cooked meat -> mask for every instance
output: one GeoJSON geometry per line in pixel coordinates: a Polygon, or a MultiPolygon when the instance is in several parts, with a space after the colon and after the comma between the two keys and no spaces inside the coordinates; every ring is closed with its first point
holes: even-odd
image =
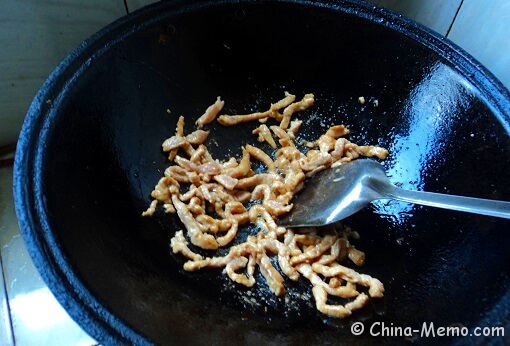
{"type": "Polygon", "coordinates": [[[198,173],[199,173],[199,170],[198,165],[186,159],[181,157],[182,156],[177,155],[174,160],[174,162],[187,172],[192,171],[198,173]]]}
{"type": "Polygon", "coordinates": [[[343,125],[335,125],[337,126],[333,126],[326,131],[325,135],[334,139],[337,139],[346,135],[349,134],[350,131],[343,125]]]}
{"type": "Polygon", "coordinates": [[[358,266],[362,266],[364,264],[365,256],[364,252],[360,251],[353,247],[350,247],[348,250],[348,256],[350,260],[358,266]]]}
{"type": "Polygon", "coordinates": [[[254,134],[258,134],[258,141],[261,142],[266,142],[274,149],[278,148],[275,142],[267,125],[263,124],[251,132],[254,134]]]}
{"type": "Polygon", "coordinates": [[[285,92],[285,98],[281,100],[280,100],[274,104],[271,105],[271,110],[274,112],[278,111],[281,109],[285,108],[294,102],[296,98],[296,96],[288,93],[289,92],[285,92]]]}
{"type": "Polygon", "coordinates": [[[322,166],[327,167],[325,166],[329,166],[333,163],[333,159],[331,155],[327,153],[321,152],[320,152],[316,154],[318,155],[314,155],[309,158],[305,159],[305,158],[299,160],[300,165],[303,170],[307,172],[313,171],[322,166]]]}
{"type": "Polygon", "coordinates": [[[221,268],[225,267],[228,263],[238,257],[240,257],[235,254],[231,255],[229,255],[222,257],[204,258],[206,259],[198,260],[188,261],[183,264],[183,269],[187,271],[195,271],[204,268],[208,267],[217,268],[221,268]]]}
{"type": "Polygon", "coordinates": [[[319,286],[323,288],[326,292],[328,294],[336,296],[343,298],[351,298],[356,296],[360,293],[356,291],[355,286],[349,285],[344,286],[332,287],[323,280],[317,273],[310,264],[306,263],[301,263],[296,266],[296,269],[307,279],[308,279],[313,286],[319,286]]]}
{"type": "Polygon", "coordinates": [[[382,297],[384,292],[384,287],[380,281],[365,274],[360,274],[355,271],[351,269],[336,263],[330,266],[325,266],[321,264],[317,263],[313,263],[312,266],[313,270],[322,275],[329,277],[339,276],[341,278],[345,280],[368,287],[369,287],[369,293],[371,297],[382,297]]]}
{"type": "Polygon", "coordinates": [[[228,245],[235,237],[237,233],[239,223],[234,218],[231,223],[232,223],[232,225],[226,234],[215,239],[217,240],[218,245],[222,247],[228,245]]]}
{"type": "MultiPolygon", "coordinates": [[[[172,251],[190,259],[183,266],[185,271],[195,271],[204,268],[224,268],[224,273],[234,282],[249,287],[256,285],[255,270],[259,270],[271,291],[277,296],[285,295],[284,275],[296,282],[301,274],[310,281],[317,309],[324,314],[335,317],[345,317],[366,305],[370,297],[357,291],[356,285],[366,286],[372,298],[383,297],[384,287],[380,281],[339,264],[348,258],[357,265],[362,265],[366,255],[351,245],[348,239],[356,239],[357,233],[342,225],[319,228],[288,229],[278,226],[276,219],[293,208],[292,198],[303,186],[306,177],[333,166],[364,156],[373,156],[383,159],[388,155],[387,149],[371,146],[359,146],[342,137],[350,133],[344,125],[332,126],[316,140],[306,154],[297,149],[295,142],[302,120],[290,120],[296,112],[305,110],[314,104],[314,94],[307,94],[297,103],[294,95],[286,93],[285,98],[271,105],[270,110],[244,115],[223,115],[218,118],[219,123],[228,126],[256,119],[264,122],[270,118],[280,125],[259,125],[253,132],[261,142],[265,141],[274,149],[278,148],[275,138],[281,146],[272,157],[259,148],[246,144],[240,160],[233,157],[223,162],[214,159],[205,144],[210,132],[199,129],[187,135],[184,134],[184,116],[179,118],[175,134],[163,142],[163,151],[170,152],[169,159],[173,162],[150,194],[153,199],[143,216],[152,216],[160,203],[167,213],[176,213],[186,230],[176,232],[170,243],[172,251]],[[260,230],[256,236],[248,236],[245,241],[230,247],[228,256],[203,258],[195,249],[213,250],[230,245],[236,238],[239,228],[246,223],[256,224],[260,230]],[[352,300],[343,305],[328,304],[328,295],[352,300]],[[255,174],[251,164],[253,159],[261,162],[266,170],[255,174]],[[277,266],[271,261],[270,256],[277,256],[277,266]]],[[[218,98],[196,122],[199,128],[214,120],[225,103],[218,98]]]]}
{"type": "Polygon", "coordinates": [[[253,276],[248,277],[244,274],[235,273],[237,272],[235,271],[246,267],[249,261],[246,257],[240,256],[227,263],[225,270],[227,274],[233,281],[243,285],[247,287],[251,287],[255,284],[255,280],[253,276]]]}
{"type": "Polygon", "coordinates": [[[345,308],[351,311],[351,312],[355,310],[361,309],[363,307],[368,303],[369,299],[369,297],[364,293],[360,293],[355,299],[355,300],[345,305],[345,308]]]}
{"type": "Polygon", "coordinates": [[[186,139],[181,136],[178,135],[174,136],[170,137],[172,138],[167,139],[163,142],[162,147],[165,152],[173,150],[183,146],[186,142],[186,139]]]}
{"type": "Polygon", "coordinates": [[[225,219],[215,219],[212,217],[201,212],[199,212],[195,218],[197,222],[204,226],[206,232],[213,234],[217,234],[219,232],[224,232],[230,229],[233,225],[233,221],[225,219]]]}
{"type": "Polygon", "coordinates": [[[196,130],[190,134],[185,137],[186,141],[191,144],[195,145],[199,145],[203,143],[207,138],[210,132],[201,130],[196,130]]]}
{"type": "Polygon", "coordinates": [[[214,161],[212,158],[205,145],[201,144],[194,152],[190,157],[190,161],[196,163],[206,162],[210,163],[214,161]]]}
{"type": "Polygon", "coordinates": [[[177,232],[176,232],[174,236],[171,240],[171,247],[174,254],[180,253],[187,258],[192,260],[194,261],[203,260],[202,256],[193,252],[189,249],[188,244],[185,238],[182,230],[181,230],[177,232]]]}
{"type": "MultiPolygon", "coordinates": [[[[175,137],[181,137],[181,139],[184,135],[184,117],[182,116],[180,116],[178,120],[176,128],[176,132],[175,137]]],[[[170,149],[170,152],[168,158],[171,162],[173,160],[176,155],[180,146],[173,149],[170,149]]],[[[183,146],[184,144],[185,146],[186,142],[182,144],[183,146]]],[[[162,149],[165,150],[165,148],[162,149]]],[[[163,144],[164,145],[165,141],[163,144]]]]}
{"type": "Polygon", "coordinates": [[[331,277],[328,283],[329,287],[334,288],[338,288],[342,284],[342,280],[336,277],[331,277]]]}
{"type": "Polygon", "coordinates": [[[151,216],[155,213],[157,204],[158,204],[158,202],[155,198],[155,200],[151,201],[149,208],[146,211],[142,212],[142,216],[151,216]]]}
{"type": "Polygon", "coordinates": [[[258,112],[245,115],[221,115],[218,119],[219,123],[225,126],[231,126],[246,122],[250,122],[256,120],[258,120],[270,117],[273,114],[272,109],[264,112],[258,112]]]}
{"type": "Polygon", "coordinates": [[[233,178],[238,178],[243,177],[247,175],[251,168],[250,161],[250,155],[248,151],[244,149],[243,150],[243,156],[240,162],[237,166],[233,168],[229,168],[225,169],[222,173],[230,176],[233,178]]]}
{"type": "MultiPolygon", "coordinates": [[[[270,109],[264,112],[257,112],[249,114],[243,115],[222,115],[218,118],[218,122],[225,126],[231,126],[246,122],[257,120],[263,120],[271,117],[275,118],[280,122],[280,114],[277,112],[281,109],[287,107],[293,103],[295,99],[295,96],[287,93],[286,94],[285,98],[271,105],[270,109]]],[[[298,110],[297,108],[294,112],[298,110]]]]}
{"type": "Polygon", "coordinates": [[[251,177],[240,179],[238,181],[236,188],[241,189],[245,189],[250,188],[263,184],[272,185],[274,182],[283,180],[280,175],[272,173],[273,174],[261,173],[263,174],[258,174],[251,177]]]}
{"type": "Polygon", "coordinates": [[[267,200],[264,200],[262,204],[269,213],[277,217],[288,213],[293,208],[293,204],[282,203],[268,198],[267,200]]]}
{"type": "Polygon", "coordinates": [[[265,250],[278,255],[278,261],[280,268],[286,276],[295,281],[297,281],[299,277],[297,270],[290,264],[290,249],[285,244],[281,242],[276,239],[263,239],[259,241],[265,250]]]}
{"type": "Polygon", "coordinates": [[[350,316],[352,312],[342,305],[331,305],[327,304],[327,293],[323,286],[313,286],[312,291],[316,304],[316,308],[322,313],[330,316],[340,318],[344,318],[350,316]]]}
{"type": "Polygon", "coordinates": [[[177,166],[171,166],[166,169],[164,173],[166,177],[170,177],[175,180],[181,183],[189,183],[190,181],[189,177],[188,176],[188,172],[181,167],[177,166]]]}
{"type": "Polygon", "coordinates": [[[279,139],[279,142],[282,147],[294,146],[294,144],[293,140],[289,134],[283,129],[279,126],[271,126],[270,128],[273,132],[279,139]]]}
{"type": "Polygon", "coordinates": [[[207,108],[205,112],[196,122],[196,123],[200,128],[207,124],[211,123],[216,117],[222,109],[224,105],[224,100],[223,102],[219,96],[218,95],[216,102],[207,108]]]}
{"type": "Polygon", "coordinates": [[[358,154],[363,156],[370,157],[378,157],[378,158],[383,160],[387,157],[389,153],[386,149],[378,147],[372,146],[354,146],[354,148],[358,154]]]}
{"type": "Polygon", "coordinates": [[[333,137],[326,135],[322,135],[316,143],[317,143],[321,152],[327,153],[331,151],[335,148],[336,141],[333,137]]]}
{"type": "Polygon", "coordinates": [[[329,254],[323,254],[317,262],[324,265],[328,265],[338,260],[340,262],[344,260],[347,256],[349,249],[349,244],[347,240],[343,238],[340,238],[331,246],[329,254]]]}
{"type": "Polygon", "coordinates": [[[285,293],[285,289],[283,284],[284,280],[280,273],[274,268],[269,258],[265,252],[260,252],[257,257],[257,263],[259,266],[260,270],[272,292],[277,296],[281,296],[285,293]]]}
{"type": "Polygon", "coordinates": [[[246,145],[245,147],[248,152],[251,156],[252,157],[258,160],[267,166],[269,172],[274,173],[276,172],[276,167],[273,161],[270,156],[260,149],[252,146],[250,145],[246,145]]]}
{"type": "Polygon", "coordinates": [[[301,254],[297,256],[291,258],[290,262],[293,266],[303,262],[307,262],[308,263],[315,260],[319,257],[330,248],[334,243],[337,238],[327,235],[317,244],[309,247],[301,254]]]}
{"type": "Polygon", "coordinates": [[[291,116],[296,112],[305,110],[312,106],[315,102],[313,94],[306,94],[301,101],[293,103],[286,107],[283,113],[283,118],[280,124],[280,127],[285,130],[289,127],[291,116]]]}
{"type": "Polygon", "coordinates": [[[292,139],[295,139],[295,134],[296,136],[302,124],[302,120],[299,120],[297,119],[290,122],[290,126],[287,132],[292,139]]]}
{"type": "Polygon", "coordinates": [[[215,180],[223,186],[229,190],[231,190],[235,188],[239,181],[239,180],[228,175],[224,174],[219,174],[214,176],[214,180],[215,180]]]}
{"type": "Polygon", "coordinates": [[[212,235],[203,233],[203,231],[200,225],[193,216],[184,203],[180,201],[177,195],[172,195],[172,201],[176,209],[178,215],[180,219],[185,226],[188,232],[187,232],[191,240],[192,244],[200,247],[206,249],[214,250],[218,248],[218,243],[212,235]]]}
{"type": "Polygon", "coordinates": [[[256,204],[250,208],[249,213],[250,218],[250,222],[257,224],[264,230],[274,238],[285,233],[286,229],[277,225],[272,216],[269,212],[264,206],[260,204],[256,204]]]}
{"type": "Polygon", "coordinates": [[[308,264],[301,264],[297,266],[297,270],[313,284],[312,292],[316,302],[316,306],[319,311],[330,316],[341,318],[351,315],[352,311],[362,307],[368,303],[368,297],[362,293],[358,293],[351,285],[331,287],[322,280],[313,269],[313,267],[308,264]],[[348,298],[357,297],[354,301],[346,304],[345,306],[339,305],[333,305],[327,304],[327,298],[328,294],[338,296],[344,298],[348,298]]]}
{"type": "Polygon", "coordinates": [[[157,203],[164,203],[165,209],[167,213],[175,213],[175,209],[173,207],[171,199],[171,193],[177,191],[180,187],[177,181],[171,177],[165,176],[160,179],[151,194],[154,199],[151,203],[149,207],[146,211],[142,213],[142,216],[152,216],[156,210],[157,203]]]}
{"type": "Polygon", "coordinates": [[[344,138],[338,138],[335,143],[334,149],[331,153],[331,157],[332,156],[334,160],[340,160],[344,155],[344,150],[346,142],[349,142],[344,138]]]}

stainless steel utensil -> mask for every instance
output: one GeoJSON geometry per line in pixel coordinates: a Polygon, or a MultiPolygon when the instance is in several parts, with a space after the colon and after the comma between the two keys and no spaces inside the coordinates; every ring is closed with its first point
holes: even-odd
{"type": "Polygon", "coordinates": [[[294,198],[294,207],[292,211],[280,219],[279,225],[288,227],[317,226],[325,225],[339,221],[357,212],[373,201],[380,199],[392,199],[429,206],[491,216],[510,219],[510,202],[483,199],[418,191],[404,190],[392,184],[386,175],[382,165],[369,159],[363,159],[343,164],[338,167],[329,169],[314,176],[307,182],[303,191],[294,198]]]}

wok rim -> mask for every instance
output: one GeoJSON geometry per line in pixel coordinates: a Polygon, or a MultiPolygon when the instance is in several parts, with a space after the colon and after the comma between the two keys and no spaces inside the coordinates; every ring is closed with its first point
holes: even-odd
{"type": "MultiPolygon", "coordinates": [[[[150,340],[111,312],[90,292],[74,271],[73,267],[64,254],[48,222],[44,197],[41,192],[42,186],[41,166],[49,122],[58,115],[58,106],[69,85],[83,74],[93,61],[126,38],[153,22],[159,21],[166,16],[189,12],[196,9],[234,4],[238,6],[257,3],[255,0],[226,0],[220,1],[204,0],[188,3],[184,0],[168,2],[161,1],[138,10],[117,20],[90,37],[65,58],[51,74],[36,95],[27,113],[19,138],[15,157],[13,187],[15,206],[21,233],[35,265],[43,279],[57,299],[67,312],[91,337],[105,344],[125,343],[142,344],[152,344],[150,340]],[[150,13],[159,13],[147,20],[150,13]]],[[[457,45],[428,28],[391,11],[372,4],[355,0],[320,0],[314,1],[266,0],[262,3],[273,2],[323,8],[356,16],[387,27],[430,49],[457,68],[458,72],[472,84],[481,97],[491,109],[505,130],[510,136],[510,91],[489,71],[475,59],[457,45]]]]}

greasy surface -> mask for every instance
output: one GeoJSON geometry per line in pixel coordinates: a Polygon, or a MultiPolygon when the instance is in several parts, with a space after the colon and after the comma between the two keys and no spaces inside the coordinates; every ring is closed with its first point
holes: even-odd
{"type": "MultiPolygon", "coordinates": [[[[145,27],[121,22],[110,29],[112,37],[127,36],[110,44],[107,36],[94,42],[82,56],[67,61],[34,101],[18,147],[16,173],[17,209],[25,239],[37,265],[56,296],[89,333],[103,343],[125,340],[137,341],[214,343],[301,342],[363,341],[351,335],[348,327],[353,320],[333,321],[318,315],[299,283],[288,291],[300,301],[294,306],[274,297],[264,285],[257,284],[252,301],[244,289],[223,280],[219,272],[182,273],[182,260],[170,254],[169,239],[181,226],[175,218],[159,214],[149,219],[138,216],[148,205],[150,192],[167,164],[165,155],[158,151],[161,141],[173,133],[178,115],[198,115],[220,94],[226,101],[225,112],[242,114],[266,107],[286,90],[301,94],[313,89],[318,105],[303,116],[302,137],[312,141],[332,123],[348,124],[353,142],[375,144],[388,148],[391,154],[384,164],[393,181],[409,188],[510,201],[510,150],[508,132],[510,102],[507,95],[491,85],[483,70],[477,69],[447,49],[444,43],[429,37],[424,44],[439,46],[441,57],[411,39],[385,28],[400,23],[363,4],[344,6],[351,14],[325,8],[307,8],[297,4],[222,4],[179,14],[172,4],[159,4],[132,19],[139,23],[152,19],[145,27]],[[374,24],[356,16],[368,13],[374,24]],[[104,53],[87,60],[100,47],[104,53]],[[368,102],[360,106],[358,97],[364,95],[368,102]],[[76,79],[65,84],[82,65],[76,79]]],[[[368,253],[364,271],[383,280],[386,296],[354,318],[368,322],[383,321],[401,326],[419,326],[426,320],[442,325],[461,323],[469,327],[508,323],[510,253],[507,249],[510,238],[508,221],[392,202],[380,203],[345,220],[362,238],[355,244],[368,253]]],[[[245,142],[257,143],[250,127],[226,128],[214,124],[209,148],[215,156],[230,156],[245,142]]],[[[400,21],[411,37],[424,33],[400,21]]]]}
{"type": "Polygon", "coordinates": [[[307,181],[306,189],[297,194],[293,200],[294,208],[288,213],[279,218],[279,226],[308,226],[325,225],[342,220],[365,208],[371,202],[381,196],[380,191],[376,190],[370,182],[379,178],[384,181],[386,177],[384,167],[371,160],[362,160],[343,164],[338,167],[321,172],[307,181]]]}

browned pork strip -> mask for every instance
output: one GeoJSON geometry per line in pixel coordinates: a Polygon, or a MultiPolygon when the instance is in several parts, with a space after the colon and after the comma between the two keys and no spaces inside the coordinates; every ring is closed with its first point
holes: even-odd
{"type": "MultiPolygon", "coordinates": [[[[269,126],[262,124],[252,132],[277,150],[276,137],[281,147],[276,151],[274,160],[262,150],[248,144],[242,149],[243,155],[240,160],[231,158],[221,162],[213,158],[204,144],[210,133],[199,129],[187,135],[184,134],[184,116],[179,118],[175,134],[163,142],[163,151],[170,152],[169,159],[175,163],[166,169],[164,176],[155,187],[151,194],[153,200],[143,215],[148,216],[155,212],[158,204],[162,204],[166,212],[175,212],[187,230],[176,232],[170,243],[173,253],[179,253],[190,260],[184,264],[185,271],[193,271],[205,268],[224,268],[224,273],[233,281],[250,288],[255,285],[255,271],[257,266],[270,289],[276,296],[283,296],[285,292],[283,274],[293,280],[298,280],[300,274],[310,281],[317,309],[328,316],[345,317],[366,305],[369,299],[367,295],[357,291],[356,285],[367,286],[371,297],[383,297],[384,287],[380,281],[338,264],[348,258],[358,265],[363,265],[365,254],[349,244],[348,238],[356,238],[356,233],[341,225],[325,228],[304,228],[293,230],[278,226],[276,218],[289,212],[293,206],[290,202],[295,194],[302,188],[306,176],[311,176],[321,170],[364,156],[387,157],[387,150],[373,146],[359,146],[342,137],[350,132],[342,125],[332,126],[313,143],[313,147],[306,155],[296,148],[295,140],[302,121],[290,119],[296,112],[305,110],[315,102],[313,94],[306,94],[301,101],[296,102],[294,95],[286,93],[285,98],[271,105],[269,111],[236,116],[223,115],[217,119],[221,124],[232,125],[242,122],[256,120],[264,122],[270,117],[280,122],[280,126],[269,126]],[[190,249],[186,237],[197,247],[208,250],[216,250],[232,243],[236,237],[240,226],[249,222],[259,225],[261,231],[255,236],[248,236],[246,241],[231,247],[227,256],[204,258],[190,249]],[[251,157],[261,162],[267,167],[267,173],[256,173],[251,168],[251,157]],[[328,304],[328,295],[352,300],[344,305],[328,304]],[[269,255],[277,255],[277,266],[270,261],[269,255]],[[189,184],[181,187],[179,183],[189,184]],[[249,210],[247,204],[251,200],[249,210]]],[[[196,122],[200,128],[214,119],[225,103],[218,98],[196,122]]]]}
{"type": "Polygon", "coordinates": [[[231,126],[246,122],[257,120],[263,120],[272,117],[278,118],[279,113],[278,112],[279,110],[292,104],[295,100],[295,96],[287,93],[286,94],[285,98],[271,105],[270,109],[264,112],[257,112],[249,114],[243,115],[222,115],[218,118],[218,122],[225,126],[231,126]]]}
{"type": "Polygon", "coordinates": [[[201,130],[196,130],[190,134],[185,137],[186,141],[191,144],[195,145],[199,145],[203,143],[207,138],[210,132],[201,130]]]}
{"type": "Polygon", "coordinates": [[[274,149],[278,148],[275,142],[267,125],[263,124],[251,132],[254,134],[258,134],[258,141],[261,142],[266,142],[274,149]]]}
{"type": "Polygon", "coordinates": [[[218,249],[218,244],[216,240],[212,235],[203,233],[199,223],[195,219],[184,203],[180,201],[176,195],[172,195],[172,201],[179,217],[185,226],[191,239],[191,243],[204,249],[208,249],[213,250],[218,249]]]}
{"type": "Polygon", "coordinates": [[[211,123],[216,117],[222,109],[224,105],[224,100],[223,102],[219,96],[218,95],[217,99],[214,104],[213,104],[207,108],[205,112],[196,122],[196,123],[200,128],[207,124],[211,123]]]}
{"type": "Polygon", "coordinates": [[[245,147],[249,154],[256,159],[260,161],[267,166],[269,172],[274,173],[276,172],[276,167],[274,162],[273,161],[265,152],[258,148],[254,147],[250,145],[246,145],[245,147]]]}
{"type": "Polygon", "coordinates": [[[183,231],[181,230],[177,232],[176,232],[174,236],[171,240],[171,247],[174,254],[179,253],[180,253],[187,258],[188,258],[195,261],[202,260],[202,256],[193,252],[189,249],[188,244],[184,237],[183,231]]]}
{"type": "Polygon", "coordinates": [[[262,112],[258,112],[245,115],[222,115],[218,118],[218,122],[223,125],[226,126],[231,126],[246,122],[267,118],[271,116],[273,111],[269,110],[268,111],[262,112]]]}
{"type": "Polygon", "coordinates": [[[336,263],[330,266],[325,266],[315,262],[312,266],[314,270],[322,275],[330,277],[333,276],[338,276],[342,278],[350,281],[364,286],[369,287],[369,293],[371,297],[382,297],[384,292],[384,288],[381,282],[377,279],[365,274],[360,274],[355,271],[351,269],[336,263]]]}
{"type": "Polygon", "coordinates": [[[313,94],[306,94],[301,101],[292,103],[284,110],[283,114],[283,118],[280,124],[280,127],[285,130],[287,129],[290,123],[291,116],[296,112],[305,110],[312,106],[315,102],[313,94]]]}

